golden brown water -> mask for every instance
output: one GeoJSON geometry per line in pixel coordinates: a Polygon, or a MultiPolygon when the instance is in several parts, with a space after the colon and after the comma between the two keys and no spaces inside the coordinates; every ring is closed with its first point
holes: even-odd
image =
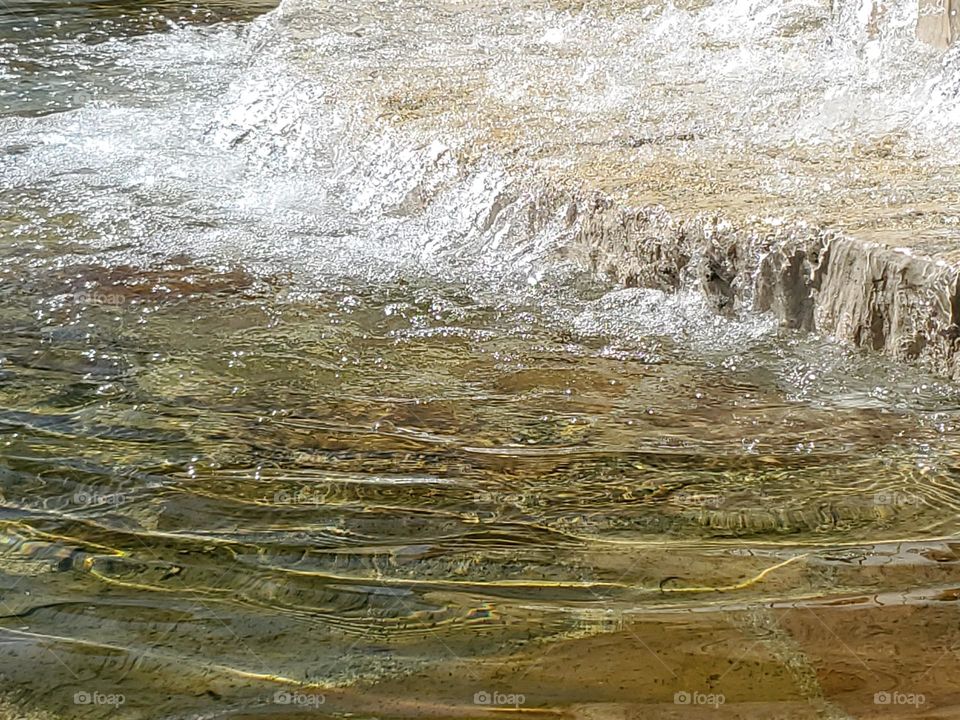
{"type": "MultiPolygon", "coordinates": [[[[321,169],[216,143],[202,98],[240,82],[226,72],[244,53],[244,12],[210,9],[195,23],[188,8],[79,7],[58,41],[50,21],[66,11],[34,3],[40,16],[4,77],[21,79],[4,108],[0,174],[0,706],[9,717],[94,718],[344,717],[803,718],[955,717],[957,711],[960,467],[959,389],[831,344],[778,331],[762,318],[714,316],[692,296],[609,288],[566,267],[537,267],[528,256],[438,223],[406,224],[418,204],[412,190],[381,215],[352,203],[350,178],[325,197],[321,169]],[[107,18],[123,27],[76,42],[107,18]]],[[[466,192],[496,202],[496,174],[488,186],[466,192]]],[[[379,194],[406,179],[386,173],[379,194]]],[[[15,37],[7,7],[1,32],[15,37]]]]}

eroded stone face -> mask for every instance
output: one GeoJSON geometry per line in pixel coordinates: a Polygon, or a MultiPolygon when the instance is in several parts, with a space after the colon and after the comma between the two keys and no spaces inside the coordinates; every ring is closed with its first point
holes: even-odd
{"type": "Polygon", "coordinates": [[[917,38],[939,48],[946,48],[953,44],[960,34],[960,3],[956,0],[919,0],[917,32],[917,38]]]}
{"type": "Polygon", "coordinates": [[[910,362],[919,362],[949,376],[958,377],[958,326],[960,322],[957,268],[953,266],[817,228],[757,222],[735,226],[706,214],[678,221],[661,210],[639,211],[588,201],[573,248],[577,259],[620,283],[668,290],[694,286],[712,300],[718,312],[741,308],[773,313],[785,327],[818,332],[910,362]]]}

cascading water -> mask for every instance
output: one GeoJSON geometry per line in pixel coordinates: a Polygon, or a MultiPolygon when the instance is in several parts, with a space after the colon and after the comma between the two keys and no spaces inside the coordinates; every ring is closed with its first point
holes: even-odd
{"type": "Polygon", "coordinates": [[[947,244],[959,223],[950,203],[923,204],[956,192],[958,94],[955,53],[940,54],[914,41],[915,3],[892,2],[874,31],[869,6],[809,0],[507,3],[285,2],[280,6],[54,5],[33,0],[0,9],[0,713],[15,717],[489,717],[507,712],[589,718],[676,717],[709,708],[730,717],[862,717],[878,709],[953,711],[954,692],[960,391],[955,385],[837,343],[785,330],[741,300],[717,313],[685,265],[671,290],[615,286],[583,263],[585,208],[601,193],[612,201],[719,214],[714,228],[757,217],[772,225],[810,222],[879,233],[872,212],[907,197],[923,210],[890,212],[882,231],[947,244]]]}

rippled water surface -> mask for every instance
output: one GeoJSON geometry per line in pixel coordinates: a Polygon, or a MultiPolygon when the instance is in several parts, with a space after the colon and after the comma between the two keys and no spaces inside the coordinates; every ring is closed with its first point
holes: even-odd
{"type": "MultiPolygon", "coordinates": [[[[466,8],[432,2],[419,9],[388,3],[314,5],[304,25],[303,4],[262,16],[266,5],[11,2],[0,5],[0,714],[20,718],[404,717],[750,718],[949,717],[956,712],[959,626],[960,389],[839,346],[789,333],[745,311],[719,316],[692,293],[613,288],[563,260],[569,225],[545,210],[504,167],[423,132],[415,143],[383,117],[381,102],[407,118],[432,111],[430,98],[398,94],[383,59],[429,70],[452,39],[417,17],[462,18],[466,8]],[[403,35],[421,44],[406,57],[403,35]]],[[[560,12],[568,32],[611,10],[562,4],[511,8],[504,16],[550,33],[560,12]]],[[[788,30],[827,22],[787,3],[788,30]]],[[[707,2],[669,7],[677,27],[707,2]]],[[[622,11],[651,14],[656,4],[633,3],[622,11]]]]}

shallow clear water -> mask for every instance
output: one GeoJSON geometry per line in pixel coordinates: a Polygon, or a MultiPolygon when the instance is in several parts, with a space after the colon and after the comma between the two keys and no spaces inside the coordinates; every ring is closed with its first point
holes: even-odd
{"type": "MultiPolygon", "coordinates": [[[[569,229],[561,217],[536,218],[536,200],[502,165],[427,136],[419,145],[394,127],[368,124],[378,80],[365,87],[347,72],[405,53],[404,36],[418,39],[428,60],[440,29],[388,4],[314,7],[292,31],[264,7],[37,3],[5,4],[0,11],[0,588],[0,710],[12,717],[483,717],[511,712],[554,717],[897,717],[956,706],[960,388],[833,344],[788,333],[749,313],[718,317],[693,294],[613,288],[562,260],[569,229]]],[[[588,24],[590,8],[543,9],[588,24]]],[[[432,5],[423,13],[462,18],[462,8],[432,5]]],[[[428,101],[398,98],[401,110],[415,113],[428,101]]]]}

